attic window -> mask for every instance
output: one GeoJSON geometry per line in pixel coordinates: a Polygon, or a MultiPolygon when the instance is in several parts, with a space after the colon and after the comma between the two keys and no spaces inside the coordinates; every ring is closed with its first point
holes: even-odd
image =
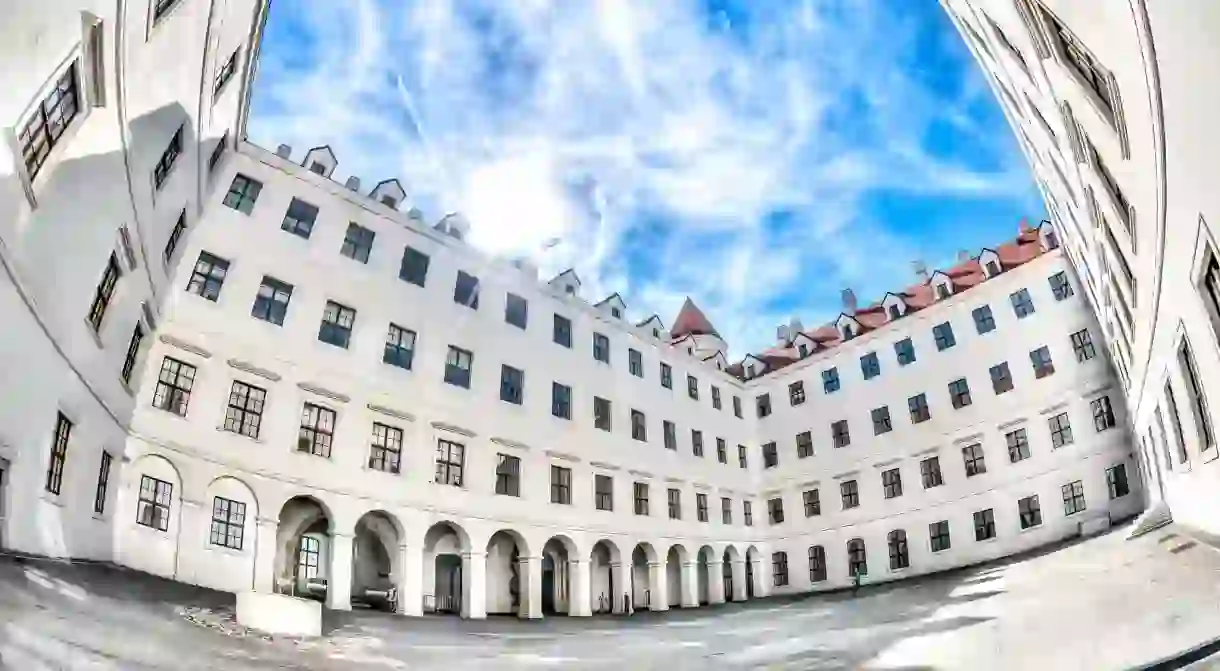
{"type": "Polygon", "coordinates": [[[753,378],[756,374],[754,365],[752,363],[746,367],[746,378],[753,378]]]}
{"type": "Polygon", "coordinates": [[[939,299],[945,299],[950,296],[950,292],[949,287],[947,283],[940,283],[936,285],[936,292],[939,299]]]}
{"type": "Polygon", "coordinates": [[[890,319],[895,320],[902,316],[898,305],[894,304],[889,306],[888,310],[890,319]]]}
{"type": "Polygon", "coordinates": [[[565,286],[565,290],[567,294],[572,295],[576,294],[575,293],[575,288],[574,286],[569,284],[565,286]]]}
{"type": "Polygon", "coordinates": [[[652,330],[652,334],[654,338],[658,338],[660,337],[659,333],[659,329],[658,329],[654,327],[652,330]]]}
{"type": "Polygon", "coordinates": [[[310,171],[316,174],[325,176],[326,171],[326,166],[318,162],[312,162],[310,166],[310,171]]]}
{"type": "Polygon", "coordinates": [[[806,343],[800,343],[797,348],[801,358],[807,357],[809,353],[808,346],[806,343]]]}
{"type": "Polygon", "coordinates": [[[621,318],[621,311],[617,308],[612,307],[611,309],[611,313],[614,318],[621,318]]]}
{"type": "Polygon", "coordinates": [[[988,277],[992,277],[1000,274],[1001,270],[998,263],[994,260],[991,260],[986,263],[986,269],[988,277]]]}
{"type": "Polygon", "coordinates": [[[687,349],[687,354],[689,355],[693,355],[693,347],[688,346],[687,349]]]}
{"type": "Polygon", "coordinates": [[[397,206],[398,202],[393,196],[385,195],[381,197],[381,202],[389,207],[393,208],[397,206]]]}

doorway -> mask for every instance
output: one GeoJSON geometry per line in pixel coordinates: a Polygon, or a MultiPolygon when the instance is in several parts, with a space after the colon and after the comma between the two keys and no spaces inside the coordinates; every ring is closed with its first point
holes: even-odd
{"type": "Polygon", "coordinates": [[[555,565],[551,555],[544,555],[542,559],[541,588],[542,601],[541,604],[543,615],[552,615],[558,613],[555,603],[555,565]]]}

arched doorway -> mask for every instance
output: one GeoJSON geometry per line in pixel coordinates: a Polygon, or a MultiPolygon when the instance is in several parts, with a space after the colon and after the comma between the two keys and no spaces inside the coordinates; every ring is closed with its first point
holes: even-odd
{"type": "Polygon", "coordinates": [[[745,578],[746,600],[755,599],[757,595],[761,595],[762,591],[759,581],[761,581],[761,572],[756,564],[760,563],[761,557],[761,553],[752,544],[747,550],[746,556],[745,573],[745,578]]]}
{"type": "Polygon", "coordinates": [[[464,583],[463,576],[463,553],[469,555],[469,538],[464,529],[453,522],[437,522],[424,534],[423,555],[423,612],[454,614],[462,612],[464,583]]]}
{"type": "Polygon", "coordinates": [[[590,603],[593,614],[617,612],[623,612],[626,601],[629,597],[629,584],[621,584],[615,577],[615,566],[621,568],[622,557],[617,545],[607,540],[600,540],[593,547],[590,554],[590,603]]]}
{"type": "Polygon", "coordinates": [[[671,607],[681,607],[684,603],[684,594],[686,587],[684,572],[688,570],[687,565],[689,557],[687,550],[680,544],[672,545],[666,555],[665,573],[667,605],[671,607]]]}
{"type": "Polygon", "coordinates": [[[353,604],[394,612],[400,610],[398,585],[402,584],[402,558],[399,549],[404,537],[397,519],[385,511],[370,511],[361,517],[357,522],[353,536],[352,577],[351,599],[353,604]]]}
{"type": "Polygon", "coordinates": [[[570,561],[576,557],[575,543],[565,536],[556,536],[551,538],[544,544],[541,559],[541,610],[544,616],[562,613],[571,615],[575,613],[571,590],[572,582],[570,561]]]}
{"type": "Polygon", "coordinates": [[[741,558],[739,551],[733,546],[728,546],[723,553],[722,560],[723,587],[726,601],[736,601],[740,599],[736,587],[738,583],[734,576],[741,558]]]}
{"type": "Polygon", "coordinates": [[[311,496],[296,496],[285,502],[279,514],[276,538],[276,553],[273,589],[278,593],[326,601],[331,565],[332,516],[323,503],[311,496]]]}
{"type": "Polygon", "coordinates": [[[630,590],[632,609],[637,610],[645,609],[656,610],[665,610],[668,606],[664,595],[659,588],[658,580],[663,579],[658,554],[651,544],[647,542],[641,542],[633,548],[630,574],[631,586],[630,590]]]}
{"type": "MultiPolygon", "coordinates": [[[[696,594],[699,605],[708,605],[712,603],[712,580],[722,580],[721,576],[712,576],[710,567],[716,555],[712,547],[704,545],[698,552],[696,570],[697,589],[696,594]]],[[[720,600],[724,599],[722,594],[720,600]]]]}
{"type": "Polygon", "coordinates": [[[485,581],[487,614],[513,615],[528,617],[529,611],[529,577],[526,573],[528,569],[521,560],[529,556],[528,548],[523,537],[518,532],[511,530],[499,530],[489,538],[486,549],[486,576],[485,581]]]}

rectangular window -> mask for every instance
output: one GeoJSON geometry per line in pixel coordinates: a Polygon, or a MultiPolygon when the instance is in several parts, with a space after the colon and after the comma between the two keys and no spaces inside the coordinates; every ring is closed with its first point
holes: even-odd
{"type": "Polygon", "coordinates": [[[995,330],[995,324],[993,315],[989,305],[985,305],[977,308],[973,309],[972,314],[973,320],[975,324],[977,332],[981,335],[995,330]]]}
{"type": "Polygon", "coordinates": [[[286,212],[280,229],[306,239],[310,237],[319,211],[317,207],[297,198],[293,198],[286,212]]]}
{"type": "Polygon", "coordinates": [[[634,511],[635,515],[641,515],[645,516],[649,515],[649,486],[647,483],[637,482],[633,484],[634,511]]]}
{"type": "Polygon", "coordinates": [[[463,487],[465,445],[447,440],[440,439],[437,446],[434,483],[458,487],[463,487]]]}
{"type": "Polygon", "coordinates": [[[1126,472],[1125,464],[1119,464],[1105,470],[1108,491],[1110,499],[1120,498],[1127,495],[1130,492],[1126,472]]]}
{"type": "Polygon", "coordinates": [[[976,541],[982,541],[995,537],[995,526],[993,509],[988,509],[978,511],[973,514],[976,541]]]}
{"type": "Polygon", "coordinates": [[[727,464],[727,446],[724,438],[716,438],[717,446],[717,458],[720,464],[727,464]]]}
{"type": "Polygon", "coordinates": [[[557,504],[570,505],[571,501],[571,487],[572,473],[570,468],[553,465],[551,467],[551,502],[557,504]]]}
{"type": "Polygon", "coordinates": [[[218,96],[220,92],[236,72],[238,57],[241,49],[238,49],[231,53],[230,55],[214,78],[213,97],[218,96]]]}
{"type": "Polygon", "coordinates": [[[1187,343],[1184,339],[1178,350],[1177,355],[1179,365],[1186,383],[1186,388],[1193,413],[1201,451],[1208,450],[1215,446],[1215,435],[1206,401],[1193,356],[1187,343]]]}
{"type": "Polygon", "coordinates": [[[674,423],[667,420],[663,420],[663,442],[666,449],[675,450],[677,449],[676,435],[676,427],[674,423]]]}
{"type": "Polygon", "coordinates": [[[262,183],[242,174],[236,174],[223,200],[225,206],[248,215],[251,213],[261,192],[262,183]]]}
{"type": "Polygon", "coordinates": [[[163,261],[167,266],[172,259],[183,234],[186,228],[186,212],[184,208],[180,213],[167,241],[163,253],[163,261]]]}
{"type": "Polygon", "coordinates": [[[688,396],[694,400],[699,400],[699,391],[698,380],[692,375],[687,375],[688,387],[688,396]]]}
{"type": "Polygon", "coordinates": [[[67,450],[73,425],[71,421],[60,411],[57,416],[49,458],[46,476],[45,489],[52,494],[59,495],[62,487],[63,473],[66,462],[67,450]]]}
{"type": "Polygon", "coordinates": [[[297,577],[302,578],[316,578],[319,574],[319,569],[321,558],[321,544],[318,538],[311,536],[302,536],[297,559],[297,577]]]}
{"type": "Polygon", "coordinates": [[[711,386],[712,404],[713,409],[719,410],[722,409],[722,406],[720,390],[719,388],[713,385],[711,386]]]}
{"type": "Polygon", "coordinates": [[[264,276],[252,307],[252,316],[258,319],[282,326],[291,297],[293,286],[268,276],[264,276]]]}
{"type": "Polygon", "coordinates": [[[920,467],[922,482],[925,489],[929,489],[935,487],[943,485],[943,478],[938,457],[928,457],[920,461],[920,467]]]}
{"type": "Polygon", "coordinates": [[[266,394],[266,390],[235,380],[232,385],[226,408],[224,430],[257,439],[259,435],[266,394]]]}
{"type": "Polygon", "coordinates": [[[948,389],[952,404],[955,409],[960,409],[972,404],[969,387],[966,378],[960,378],[949,383],[948,389]]]}
{"type": "Polygon", "coordinates": [[[96,288],[94,297],[87,318],[94,331],[99,332],[105,314],[114,294],[120,274],[120,269],[116,255],[111,252],[102,276],[96,288]]]}
{"type": "Polygon", "coordinates": [[[661,387],[672,390],[673,386],[672,377],[672,369],[669,364],[662,362],[660,364],[660,375],[661,387]]]}
{"type": "Polygon", "coordinates": [[[1016,317],[1020,319],[1034,313],[1035,309],[1030,295],[1028,289],[1024,288],[1010,294],[1010,300],[1016,317]]]}
{"type": "Polygon", "coordinates": [[[212,301],[217,301],[229,267],[229,262],[206,252],[201,252],[188,283],[187,291],[212,301]]]}
{"type": "Polygon", "coordinates": [[[778,460],[777,447],[775,442],[769,442],[762,445],[762,451],[764,468],[772,468],[778,466],[778,460]]]}
{"type": "Polygon", "coordinates": [[[367,263],[375,235],[373,231],[353,222],[348,225],[341,248],[341,255],[363,263],[367,263]]]}
{"type": "Polygon", "coordinates": [[[1018,504],[1018,509],[1021,530],[1039,526],[1042,522],[1039,500],[1037,495],[1031,496],[1019,499],[1018,504]]]}
{"type": "Polygon", "coordinates": [[[734,416],[739,419],[742,419],[743,417],[742,405],[740,397],[734,395],[733,400],[733,408],[734,416]]]}
{"type": "Polygon", "coordinates": [[[804,431],[796,435],[796,440],[797,454],[798,458],[802,458],[813,457],[814,451],[811,431],[804,431]]]}
{"type": "Polygon", "coordinates": [[[951,548],[951,542],[949,524],[947,520],[942,520],[929,525],[930,540],[932,552],[940,552],[951,548]]]}
{"type": "Polygon", "coordinates": [[[403,431],[399,428],[376,422],[373,425],[369,459],[368,464],[370,469],[395,474],[400,472],[401,455],[403,439],[403,431]]]}
{"type": "Polygon", "coordinates": [[[646,419],[644,413],[633,408],[630,413],[631,417],[631,430],[633,439],[643,442],[647,440],[646,429],[646,419]]]}
{"type": "Polygon", "coordinates": [[[502,369],[500,396],[501,400],[512,404],[521,405],[523,400],[524,373],[522,370],[503,364],[502,369]]]}
{"type": "Polygon", "coordinates": [[[355,310],[333,301],[327,301],[319,331],[318,340],[330,344],[346,349],[349,345],[356,314],[355,310]]]}
{"type": "Polygon", "coordinates": [[[598,361],[608,364],[610,363],[610,346],[608,337],[599,333],[593,333],[592,344],[593,358],[598,361]]]}
{"type": "Polygon", "coordinates": [[[1039,379],[1052,375],[1055,371],[1049,348],[1045,346],[1043,346],[1034,350],[1029,353],[1030,359],[1035,373],[1035,377],[1039,379]]]}
{"type": "Polygon", "coordinates": [[[460,270],[459,270],[456,277],[453,298],[454,303],[473,309],[477,310],[479,306],[479,281],[477,277],[460,270]]]}
{"type": "Polygon", "coordinates": [[[750,527],[752,526],[752,503],[747,500],[743,500],[743,522],[745,526],[750,527]]]}
{"type": "Polygon", "coordinates": [[[1073,296],[1074,292],[1067,277],[1066,271],[1060,271],[1047,278],[1054,296],[1057,301],[1061,301],[1073,296]]]}
{"type": "Polygon", "coordinates": [[[1078,480],[1062,486],[1061,490],[1064,504],[1065,515],[1069,516],[1086,510],[1086,504],[1082,481],[1078,480]]]}
{"type": "Polygon", "coordinates": [[[552,382],[552,416],[567,420],[571,420],[571,387],[557,382],[552,382]]]}
{"type": "Polygon", "coordinates": [[[888,432],[892,430],[892,425],[890,413],[888,406],[882,406],[871,410],[871,417],[875,435],[880,435],[888,432]]]}
{"type": "Polygon", "coordinates": [[[383,362],[409,371],[413,363],[413,355],[417,333],[391,323],[388,328],[383,354],[383,362]]]}
{"type": "Polygon", "coordinates": [[[780,587],[788,585],[788,577],[787,554],[784,552],[776,552],[772,554],[773,574],[773,582],[775,587],[780,587]]]}
{"type": "Polygon", "coordinates": [[[1028,442],[1027,432],[1023,427],[1009,432],[1005,434],[1006,443],[1011,463],[1016,463],[1024,460],[1030,458],[1031,454],[1028,442]]]}
{"type": "Polygon", "coordinates": [[[771,525],[781,524],[784,520],[783,501],[781,497],[768,500],[768,520],[771,525]]]}
{"type": "Polygon", "coordinates": [[[139,352],[144,335],[143,327],[137,323],[133,331],[121,370],[121,378],[124,383],[130,383],[138,357],[139,352]]]}
{"type": "Polygon", "coordinates": [[[331,409],[307,402],[303,408],[296,450],[329,459],[332,446],[336,413],[331,409]]]}
{"type": "Polygon", "coordinates": [[[77,116],[79,109],[76,62],[73,62],[62,75],[55,86],[40,103],[30,119],[22,128],[18,136],[23,159],[31,181],[34,179],[45,162],[50,152],[62,138],[65,131],[77,116]]]}
{"type": "Polygon", "coordinates": [[[1060,413],[1048,419],[1048,427],[1050,431],[1052,440],[1052,447],[1057,448],[1072,444],[1074,440],[1071,428],[1068,414],[1066,413],[1060,413]]]}
{"type": "Polygon", "coordinates": [[[210,543],[219,546],[239,551],[243,549],[245,516],[247,504],[217,496],[214,499],[210,530],[210,543]]]}
{"type": "Polygon", "coordinates": [[[805,490],[802,494],[805,516],[808,517],[818,516],[821,514],[820,503],[820,498],[819,489],[815,489],[805,490]]]}
{"type": "Polygon", "coordinates": [[[1014,386],[1009,367],[1006,361],[993,366],[989,369],[993,390],[996,395],[1002,394],[1013,389],[1014,386]]]}
{"type": "Polygon", "coordinates": [[[748,469],[748,462],[747,449],[745,445],[737,445],[738,453],[739,467],[743,469],[748,469]]]}
{"type": "Polygon", "coordinates": [[[849,576],[851,577],[867,575],[867,556],[865,546],[862,539],[857,538],[848,542],[849,576]]]}
{"type": "Polygon", "coordinates": [[[642,356],[641,352],[633,348],[629,348],[628,352],[629,372],[632,375],[641,378],[643,377],[643,369],[642,356]]]}
{"type": "Polygon", "coordinates": [[[986,473],[985,455],[981,444],[973,444],[962,448],[962,452],[966,476],[971,477],[986,473]]]}
{"type": "Polygon", "coordinates": [[[595,428],[607,431],[612,431],[611,414],[611,404],[609,400],[598,397],[594,397],[593,411],[595,428]]]}
{"type": "Polygon", "coordinates": [[[824,393],[828,394],[839,390],[840,386],[840,382],[836,366],[821,372],[824,393]]]}
{"type": "Polygon", "coordinates": [[[765,393],[756,397],[757,416],[760,418],[764,418],[770,415],[772,408],[769,394],[765,393]]]}
{"type": "Polygon", "coordinates": [[[907,337],[893,344],[897,360],[900,365],[907,365],[916,361],[915,351],[911,339],[907,337]]]}
{"type": "Polygon", "coordinates": [[[701,457],[704,455],[703,435],[701,431],[697,430],[691,430],[692,449],[694,456],[701,457]]]}
{"type": "Polygon", "coordinates": [[[1171,382],[1167,379],[1164,388],[1167,406],[1170,414],[1170,418],[1173,424],[1180,464],[1189,460],[1185,442],[1185,436],[1181,422],[1175,395],[1173,391],[1171,382]]]}
{"type": "Polygon", "coordinates": [[[404,250],[400,266],[399,278],[407,282],[421,287],[425,287],[430,260],[429,256],[407,245],[404,250]]]}
{"type": "Polygon", "coordinates": [[[164,532],[168,529],[169,517],[169,511],[172,499],[172,484],[143,474],[141,482],[137,506],[137,524],[164,532]]]}
{"type": "Polygon", "coordinates": [[[895,468],[886,470],[882,472],[882,479],[884,498],[888,499],[898,497],[902,495],[902,482],[900,469],[895,468]]]}
{"type": "Polygon", "coordinates": [[[164,357],[153,399],[153,406],[185,417],[197,368],[190,365],[169,357],[164,357]]]}
{"type": "Polygon", "coordinates": [[[944,322],[933,327],[933,332],[934,338],[938,351],[943,351],[956,345],[955,337],[950,322],[944,322]]]}
{"type": "Polygon", "coordinates": [[[806,399],[802,381],[797,381],[789,384],[788,388],[790,403],[791,406],[795,406],[803,404],[806,399]]]}
{"type": "Polygon", "coordinates": [[[708,502],[706,493],[696,493],[696,501],[697,521],[705,523],[709,521],[708,502]]]}
{"type": "Polygon", "coordinates": [[[495,494],[516,497],[520,497],[520,459],[515,456],[498,453],[497,458],[495,489],[495,494]]]}
{"type": "Polygon", "coordinates": [[[912,424],[917,424],[926,421],[930,418],[930,412],[926,398],[926,394],[922,393],[908,398],[908,405],[909,413],[912,424]]]}
{"type": "Polygon", "coordinates": [[[845,510],[854,508],[859,506],[859,500],[858,485],[856,480],[845,480],[840,483],[840,488],[842,507],[845,510]]]}
{"type": "Polygon", "coordinates": [[[887,536],[887,544],[889,552],[889,567],[891,571],[901,570],[909,567],[909,550],[905,532],[901,530],[893,530],[887,536]]]}
{"type": "Polygon", "coordinates": [[[835,420],[831,425],[832,439],[832,443],[834,447],[839,448],[845,447],[850,445],[850,434],[847,420],[835,420]]]}
{"type": "Polygon", "coordinates": [[[506,323],[517,327],[523,330],[527,329],[528,317],[528,303],[526,299],[520,296],[510,293],[506,294],[505,319],[506,323]]]}
{"type": "Polygon", "coordinates": [[[572,348],[572,325],[570,320],[556,313],[553,319],[553,342],[560,345],[568,348],[572,348]]]}
{"type": "Polygon", "coordinates": [[[860,357],[860,363],[862,375],[865,380],[868,380],[878,376],[880,373],[879,360],[876,352],[870,352],[860,357]]]}
{"type": "Polygon", "coordinates": [[[154,187],[157,191],[162,188],[183,150],[183,142],[185,125],[180,125],[169,141],[153,170],[153,181],[154,187]]]}
{"type": "Polygon", "coordinates": [[[811,546],[808,551],[810,583],[824,582],[827,578],[827,570],[825,552],[823,546],[811,546]]]}
{"type": "Polygon", "coordinates": [[[1078,362],[1083,362],[1091,359],[1095,357],[1095,347],[1087,328],[1070,334],[1070,338],[1074,354],[1078,362]]]}
{"type": "Polygon", "coordinates": [[[669,519],[677,520],[681,519],[681,506],[680,489],[670,488],[667,492],[668,515],[669,519]]]}
{"type": "Polygon", "coordinates": [[[473,354],[469,351],[450,345],[447,353],[444,377],[445,383],[464,388],[470,388],[471,378],[473,358],[473,354]]]}
{"type": "Polygon", "coordinates": [[[105,510],[105,506],[107,498],[108,483],[113,457],[108,451],[102,450],[101,455],[98,477],[95,492],[94,512],[97,514],[103,514],[105,510]]]}
{"type": "Polygon", "coordinates": [[[722,508],[722,523],[725,525],[732,525],[732,503],[731,498],[723,497],[721,498],[722,508]]]}

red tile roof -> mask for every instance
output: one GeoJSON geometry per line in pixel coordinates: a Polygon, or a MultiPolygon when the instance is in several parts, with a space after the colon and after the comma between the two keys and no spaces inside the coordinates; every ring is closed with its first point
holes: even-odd
{"type": "Polygon", "coordinates": [[[711,335],[720,337],[705,315],[693,302],[690,297],[686,298],[670,330],[671,339],[677,340],[686,335],[711,335]]]}

